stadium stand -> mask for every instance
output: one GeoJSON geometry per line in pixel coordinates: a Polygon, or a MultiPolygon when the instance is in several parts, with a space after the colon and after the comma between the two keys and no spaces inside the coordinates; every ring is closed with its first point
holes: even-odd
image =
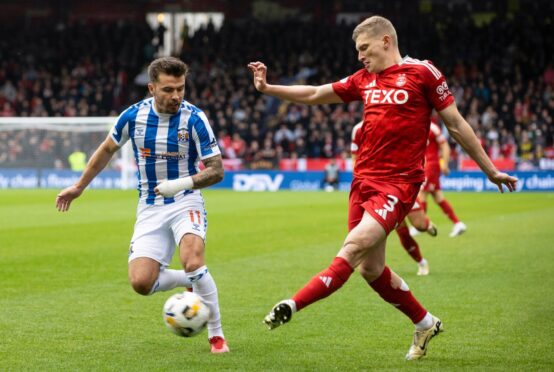
{"type": "MultiPolygon", "coordinates": [[[[244,17],[226,19],[221,30],[208,24],[186,40],[179,56],[191,66],[191,77],[188,82],[187,97],[208,113],[225,157],[253,169],[282,167],[297,159],[348,158],[351,128],[360,120],[361,108],[359,104],[304,107],[261,96],[252,86],[246,63],[251,60],[262,60],[269,65],[270,82],[319,84],[337,80],[359,68],[353,43],[349,43],[353,25],[336,21],[339,13],[368,12],[357,1],[343,1],[328,15],[314,14],[311,20],[304,17],[293,17],[285,21],[262,21],[244,17]]],[[[403,55],[430,59],[446,74],[460,110],[477,133],[491,158],[525,169],[540,167],[542,159],[554,159],[554,25],[542,14],[553,13],[553,3],[546,1],[520,1],[518,9],[510,9],[508,2],[502,4],[462,1],[450,3],[433,3],[433,12],[412,5],[411,11],[398,11],[399,2],[392,2],[375,10],[392,19],[397,28],[403,55]],[[413,10],[419,12],[417,18],[410,15],[413,10]]],[[[114,20],[87,22],[60,18],[57,22],[31,23],[7,23],[11,37],[0,40],[0,116],[99,116],[114,115],[125,106],[142,98],[145,92],[144,87],[135,85],[133,81],[155,54],[154,30],[145,22],[114,20]]],[[[89,155],[102,138],[97,132],[74,140],[71,133],[22,130],[14,135],[0,131],[0,167],[34,166],[68,168],[67,157],[77,147],[89,155]]],[[[452,142],[453,167],[471,168],[472,164],[452,142]]]]}

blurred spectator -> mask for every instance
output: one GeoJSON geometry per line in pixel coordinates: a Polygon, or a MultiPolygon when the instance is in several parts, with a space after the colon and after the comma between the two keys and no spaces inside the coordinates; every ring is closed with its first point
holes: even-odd
{"type": "Polygon", "coordinates": [[[243,158],[245,154],[246,150],[246,144],[244,140],[243,140],[237,132],[233,136],[231,146],[233,150],[234,154],[237,158],[243,158]]]}
{"type": "Polygon", "coordinates": [[[339,181],[339,168],[335,159],[334,158],[329,161],[325,167],[324,174],[324,178],[322,183],[324,191],[333,191],[338,189],[339,181]]]}
{"type": "MultiPolygon", "coordinates": [[[[262,59],[270,65],[270,82],[298,82],[315,85],[343,78],[345,73],[359,67],[353,43],[343,42],[351,37],[352,25],[292,19],[261,26],[259,21],[251,19],[226,20],[219,32],[211,25],[201,28],[190,36],[184,28],[181,56],[190,66],[195,78],[188,82],[186,97],[207,113],[225,158],[242,158],[253,167],[276,168],[279,157],[341,157],[349,147],[351,129],[362,117],[363,105],[358,102],[342,105],[299,106],[262,96],[253,87],[245,65],[248,60],[262,59]]],[[[554,13],[554,2],[519,0],[517,9],[508,10],[499,3],[489,3],[487,11],[495,14],[488,23],[477,25],[470,4],[475,7],[482,5],[475,2],[433,2],[433,13],[420,13],[416,3],[405,3],[406,11],[398,12],[394,2],[383,4],[379,10],[396,24],[398,36],[404,40],[402,53],[416,58],[427,56],[450,78],[449,85],[459,107],[491,156],[520,161],[527,167],[539,164],[538,158],[549,156],[554,137],[554,25],[546,15],[554,13]]],[[[18,23],[2,25],[11,37],[0,40],[0,116],[105,116],[140,98],[134,85],[156,48],[157,30],[150,29],[146,22],[52,22],[29,25],[18,23]]],[[[11,159],[22,164],[40,164],[54,167],[54,159],[66,159],[72,149],[73,139],[60,132],[37,132],[36,147],[31,144],[30,131],[22,131],[8,138],[17,138],[16,142],[0,141],[0,164],[4,165],[11,159]]],[[[97,139],[95,134],[87,134],[81,143],[86,154],[97,139]]],[[[345,2],[343,11],[360,11],[358,2],[345,2]]],[[[453,162],[466,156],[459,147],[453,147],[453,162]]]]}
{"type": "Polygon", "coordinates": [[[81,172],[85,169],[86,165],[86,154],[83,152],[79,150],[75,150],[69,155],[68,160],[70,167],[71,171],[77,171],[81,172]]]}

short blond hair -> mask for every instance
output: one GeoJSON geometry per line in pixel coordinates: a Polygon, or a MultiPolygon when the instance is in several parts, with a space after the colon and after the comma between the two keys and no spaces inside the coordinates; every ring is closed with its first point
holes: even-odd
{"type": "Polygon", "coordinates": [[[355,27],[352,36],[352,38],[355,42],[359,35],[363,33],[367,33],[373,36],[380,36],[386,34],[390,35],[393,41],[394,45],[398,46],[398,40],[396,31],[391,21],[384,17],[375,15],[367,18],[355,27]]]}

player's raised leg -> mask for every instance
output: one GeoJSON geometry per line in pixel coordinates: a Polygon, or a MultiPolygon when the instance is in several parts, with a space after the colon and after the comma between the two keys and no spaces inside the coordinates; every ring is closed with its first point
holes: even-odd
{"type": "Polygon", "coordinates": [[[338,254],[333,260],[329,267],[317,274],[302,288],[290,299],[282,301],[275,305],[268,315],[264,318],[264,322],[270,330],[290,321],[294,312],[301,310],[309,305],[330,295],[339,289],[349,278],[352,273],[354,268],[362,261],[367,251],[378,245],[386,236],[385,232],[382,226],[378,223],[366,212],[363,217],[361,222],[348,234],[342,247],[338,254]]]}
{"type": "Polygon", "coordinates": [[[162,221],[165,215],[161,212],[155,213],[146,208],[141,208],[139,211],[134,233],[129,251],[129,263],[128,270],[129,280],[134,290],[138,293],[144,295],[149,295],[156,292],[167,291],[179,287],[191,288],[192,284],[188,279],[184,270],[166,269],[169,263],[173,254],[175,244],[170,233],[157,229],[158,224],[162,221]]]}

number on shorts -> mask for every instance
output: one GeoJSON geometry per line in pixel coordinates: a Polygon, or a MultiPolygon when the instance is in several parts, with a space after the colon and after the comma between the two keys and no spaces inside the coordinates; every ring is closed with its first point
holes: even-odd
{"type": "Polygon", "coordinates": [[[192,223],[195,223],[195,215],[197,218],[197,223],[201,225],[201,215],[200,211],[196,210],[189,210],[189,216],[192,223]]]}

